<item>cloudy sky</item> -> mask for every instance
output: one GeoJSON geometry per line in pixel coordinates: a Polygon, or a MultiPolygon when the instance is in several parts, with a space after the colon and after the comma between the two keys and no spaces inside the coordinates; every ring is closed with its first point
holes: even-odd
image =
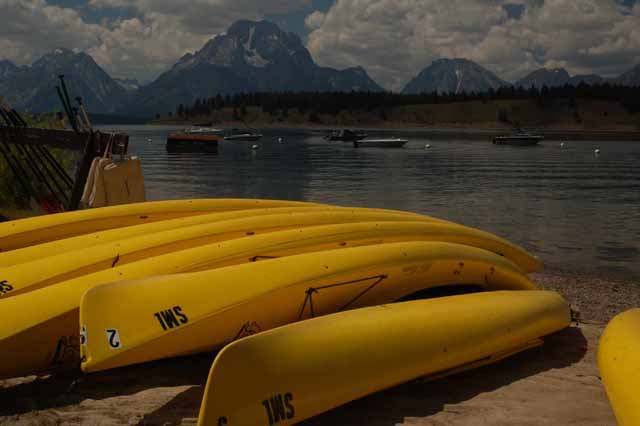
{"type": "Polygon", "coordinates": [[[596,73],[606,76],[614,76],[640,63],[640,0],[190,0],[0,0],[0,56],[20,64],[29,64],[46,52],[59,46],[86,51],[112,75],[149,81],[171,66],[182,54],[199,49],[207,40],[222,32],[236,19],[269,19],[285,29],[300,34],[318,64],[339,68],[360,65],[366,68],[373,78],[386,88],[399,89],[411,78],[435,59],[447,57],[464,57],[474,60],[508,80],[514,80],[539,67],[566,67],[571,74],[596,73]]]}

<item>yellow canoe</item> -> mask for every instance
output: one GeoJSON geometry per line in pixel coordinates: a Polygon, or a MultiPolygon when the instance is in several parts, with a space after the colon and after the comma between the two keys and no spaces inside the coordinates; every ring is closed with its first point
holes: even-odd
{"type": "Polygon", "coordinates": [[[81,350],[83,371],[91,372],[163,358],[217,349],[245,334],[272,328],[311,317],[359,307],[391,302],[418,291],[436,286],[475,284],[491,289],[535,289],[535,285],[509,260],[488,251],[458,244],[435,242],[403,242],[334,250],[292,256],[195,273],[155,277],[136,281],[123,281],[96,287],[86,292],[80,304],[80,322],[85,338],[81,350]]]}
{"type": "Polygon", "coordinates": [[[53,361],[73,363],[78,360],[74,351],[61,352],[57,351],[60,342],[68,342],[65,346],[77,346],[78,336],[78,308],[82,294],[88,289],[109,282],[137,279],[157,275],[206,270],[276,257],[389,242],[442,240],[476,246],[490,251],[512,253],[513,248],[499,238],[481,231],[448,224],[421,222],[377,222],[373,223],[354,223],[316,226],[241,238],[180,251],[135,262],[80,277],[0,301],[0,306],[7,320],[0,322],[0,347],[12,348],[9,352],[0,352],[0,377],[17,376],[47,369],[53,361]],[[23,354],[18,358],[17,353],[23,354]]]}
{"type": "MultiPolygon", "coordinates": [[[[482,293],[400,303],[353,310],[300,322],[238,340],[224,348],[214,361],[207,383],[198,421],[199,426],[233,425],[238,426],[273,425],[291,425],[366,395],[424,376],[479,362],[527,347],[528,342],[565,328],[571,323],[568,305],[557,293],[542,291],[511,291],[482,293]]],[[[122,335],[122,345],[128,343],[122,335]]]]}
{"type": "Polygon", "coordinates": [[[599,343],[598,352],[598,364],[604,386],[612,406],[619,425],[624,426],[640,426],[640,398],[639,394],[640,378],[640,309],[633,309],[618,315],[612,319],[605,329],[599,343]]]}
{"type": "Polygon", "coordinates": [[[318,211],[291,212],[284,214],[264,214],[173,229],[147,234],[88,247],[79,247],[75,250],[41,258],[0,269],[0,275],[10,290],[0,292],[0,299],[16,296],[23,293],[92,273],[152,257],[186,249],[250,235],[275,232],[282,230],[325,224],[376,221],[407,221],[411,220],[431,221],[426,217],[408,215],[401,213],[362,209],[330,209],[318,211]]]}
{"type": "Polygon", "coordinates": [[[27,262],[76,250],[83,249],[107,243],[136,237],[149,234],[191,226],[264,215],[275,214],[285,214],[295,212],[315,212],[339,209],[341,207],[322,206],[320,207],[284,207],[238,210],[202,214],[158,221],[154,222],[99,231],[28,246],[0,253],[0,267],[8,267],[27,262]]]}
{"type": "Polygon", "coordinates": [[[41,243],[103,230],[135,225],[188,216],[217,212],[275,207],[302,207],[321,206],[320,204],[275,200],[241,199],[196,199],[192,200],[175,200],[150,202],[122,205],[69,212],[16,220],[0,223],[0,251],[7,251],[41,243]]]}

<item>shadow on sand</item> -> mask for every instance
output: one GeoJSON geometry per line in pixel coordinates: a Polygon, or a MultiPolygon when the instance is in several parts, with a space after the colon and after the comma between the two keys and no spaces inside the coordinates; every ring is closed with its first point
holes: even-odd
{"type": "MultiPolygon", "coordinates": [[[[516,381],[548,370],[567,367],[580,361],[586,353],[587,341],[580,328],[571,327],[546,338],[544,345],[513,356],[496,364],[430,382],[417,382],[409,383],[359,399],[301,423],[306,426],[336,424],[346,426],[366,424],[373,426],[390,426],[403,422],[404,417],[425,417],[443,410],[445,405],[463,402],[479,394],[492,391],[516,381]]],[[[142,418],[138,425],[177,425],[197,419],[205,384],[214,355],[208,354],[161,361],[82,376],[76,384],[71,385],[74,377],[67,375],[50,377],[0,391],[0,400],[16,402],[0,408],[0,415],[9,415],[76,404],[85,399],[102,399],[119,395],[130,395],[154,387],[194,386],[182,392],[166,404],[142,418]]]]}
{"type": "Polygon", "coordinates": [[[32,381],[0,389],[0,416],[23,414],[31,411],[65,407],[79,403],[86,399],[98,400],[118,396],[132,395],[145,390],[160,387],[168,387],[192,385],[203,388],[215,355],[210,353],[186,357],[163,360],[96,373],[83,375],[80,371],[70,371],[39,378],[32,381]]]}

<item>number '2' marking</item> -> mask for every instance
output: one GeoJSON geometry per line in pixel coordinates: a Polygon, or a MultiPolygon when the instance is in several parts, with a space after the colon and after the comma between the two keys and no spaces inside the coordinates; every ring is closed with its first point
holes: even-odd
{"type": "Polygon", "coordinates": [[[121,343],[119,334],[117,330],[115,329],[108,329],[106,330],[107,336],[107,338],[109,346],[113,349],[118,349],[121,347],[121,343]]]}

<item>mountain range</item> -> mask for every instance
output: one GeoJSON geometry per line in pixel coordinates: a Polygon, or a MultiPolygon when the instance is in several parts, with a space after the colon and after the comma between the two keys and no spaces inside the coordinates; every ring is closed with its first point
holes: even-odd
{"type": "MultiPolygon", "coordinates": [[[[55,87],[59,83],[58,74],[64,74],[71,96],[81,95],[89,111],[96,113],[112,113],[146,116],[174,111],[179,104],[192,104],[196,99],[242,92],[273,91],[384,91],[361,66],[339,70],[317,65],[297,35],[283,31],[273,23],[242,20],[233,24],[226,32],[211,39],[198,52],[185,54],[170,69],[148,84],[142,86],[136,79],[113,79],[88,54],[59,48],[45,55],[30,66],[19,67],[8,60],[0,60],[0,94],[17,108],[40,112],[61,109],[55,87]]],[[[607,80],[597,75],[571,75],[564,69],[537,69],[514,83],[509,83],[476,63],[466,59],[436,59],[405,86],[402,93],[441,92],[481,92],[506,86],[536,87],[587,84],[606,82],[630,86],[640,86],[640,65],[614,79],[607,80]]]]}

